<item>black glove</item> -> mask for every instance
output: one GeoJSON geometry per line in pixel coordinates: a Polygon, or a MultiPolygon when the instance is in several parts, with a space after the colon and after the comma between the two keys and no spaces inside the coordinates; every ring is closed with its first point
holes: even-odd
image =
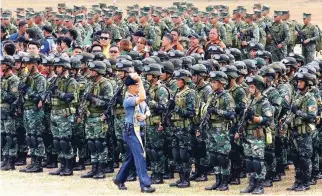
{"type": "Polygon", "coordinates": [[[295,105],[293,105],[291,109],[292,113],[296,114],[299,109],[299,107],[295,105]]]}
{"type": "Polygon", "coordinates": [[[67,94],[67,93],[63,96],[63,100],[68,103],[70,103],[74,98],[75,97],[71,94],[67,94]]]}
{"type": "Polygon", "coordinates": [[[254,116],[254,112],[250,110],[251,111],[249,111],[246,113],[246,117],[245,118],[249,120],[253,120],[254,116]]]}
{"type": "Polygon", "coordinates": [[[89,93],[85,95],[86,100],[91,101],[92,101],[95,96],[93,94],[89,93]]]}
{"type": "Polygon", "coordinates": [[[217,108],[213,107],[208,107],[207,109],[207,113],[212,114],[218,114],[218,112],[217,108]]]}
{"type": "Polygon", "coordinates": [[[39,94],[33,93],[35,94],[32,94],[29,96],[32,101],[37,103],[41,100],[41,96],[39,94]]]}
{"type": "Polygon", "coordinates": [[[171,99],[169,101],[169,110],[173,110],[175,107],[175,100],[171,99]]]}
{"type": "Polygon", "coordinates": [[[23,92],[24,95],[26,93],[29,88],[30,88],[28,84],[20,84],[18,88],[20,89],[18,90],[23,92]]]}

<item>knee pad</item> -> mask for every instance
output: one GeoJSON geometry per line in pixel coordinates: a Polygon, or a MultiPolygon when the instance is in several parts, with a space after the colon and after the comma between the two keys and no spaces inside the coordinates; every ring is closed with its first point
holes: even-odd
{"type": "Polygon", "coordinates": [[[274,152],[269,151],[265,151],[265,155],[264,155],[266,163],[268,164],[266,165],[271,165],[274,161],[275,158],[274,153],[274,152]]]}
{"type": "Polygon", "coordinates": [[[175,161],[180,161],[180,154],[179,149],[175,148],[172,148],[172,154],[175,161]]]}
{"type": "Polygon", "coordinates": [[[6,142],[6,143],[10,149],[11,145],[12,147],[12,143],[13,143],[11,134],[7,134],[5,138],[6,142]]]}
{"type": "Polygon", "coordinates": [[[246,157],[244,161],[245,162],[246,172],[246,173],[250,173],[253,172],[253,168],[252,157],[246,157]]]}
{"type": "Polygon", "coordinates": [[[95,143],[93,140],[88,140],[88,143],[87,143],[89,151],[92,153],[95,153],[96,152],[95,143]]]}
{"type": "Polygon", "coordinates": [[[67,154],[69,149],[69,147],[68,143],[65,139],[61,139],[60,142],[60,146],[62,150],[62,152],[67,154]]]}
{"type": "Polygon", "coordinates": [[[98,152],[101,153],[104,151],[103,145],[101,141],[99,140],[95,140],[95,146],[98,152]]]}
{"type": "Polygon", "coordinates": [[[53,145],[57,152],[59,152],[61,150],[60,145],[59,139],[58,138],[54,138],[53,141],[53,145]]]}
{"type": "Polygon", "coordinates": [[[253,162],[253,171],[257,173],[258,174],[262,173],[261,172],[262,167],[261,169],[261,163],[259,159],[253,159],[252,164],[253,162]]]}
{"type": "Polygon", "coordinates": [[[31,148],[36,148],[37,146],[37,140],[35,135],[31,135],[31,139],[30,137],[31,141],[31,148]]]}
{"type": "Polygon", "coordinates": [[[209,153],[209,160],[211,164],[211,165],[215,167],[216,166],[218,166],[217,157],[217,153],[209,153]]]}
{"type": "Polygon", "coordinates": [[[228,165],[229,161],[229,160],[228,156],[220,153],[217,153],[217,160],[216,160],[218,164],[218,166],[225,167],[228,165]]]}
{"type": "Polygon", "coordinates": [[[160,160],[160,156],[159,158],[157,151],[154,149],[152,149],[151,152],[152,157],[154,161],[159,161],[160,160]]]}

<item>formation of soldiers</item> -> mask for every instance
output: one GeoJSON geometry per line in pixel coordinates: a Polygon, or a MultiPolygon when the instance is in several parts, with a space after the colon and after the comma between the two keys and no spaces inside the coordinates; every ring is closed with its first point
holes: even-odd
{"type": "MultiPolygon", "coordinates": [[[[48,6],[44,12],[35,12],[30,8],[16,10],[18,18],[13,18],[10,10],[1,10],[1,45],[3,53],[1,59],[1,170],[14,170],[16,166],[26,165],[27,152],[30,154],[31,163],[19,171],[30,173],[43,172],[43,168],[59,168],[48,174],[64,176],[73,175],[73,171],[85,170],[85,165],[91,165],[91,170],[80,177],[99,179],[105,178],[105,173],[112,173],[125,158],[128,148],[122,138],[125,113],[122,105],[126,94],[125,80],[129,73],[137,72],[144,80],[149,110],[146,125],[141,127],[141,135],[153,184],[163,184],[165,179],[174,179],[174,173],[179,173],[179,179],[169,187],[185,188],[190,186],[190,181],[208,181],[208,175],[215,174],[215,183],[204,190],[228,191],[230,185],[240,185],[240,178],[248,177],[248,186],[241,193],[264,194],[264,187],[271,187],[276,182],[281,181],[289,164],[293,162],[295,169],[295,183],[287,190],[306,191],[322,177],[322,133],[320,124],[321,108],[321,76],[322,60],[314,57],[321,48],[321,38],[319,27],[311,23],[311,14],[303,13],[303,25],[290,18],[290,11],[274,11],[274,19],[270,18],[270,8],[265,5],[255,4],[252,14],[240,5],[230,14],[227,5],[208,6],[205,11],[200,11],[194,5],[178,1],[168,8],[146,6],[141,8],[137,5],[127,7],[127,18],[123,20],[123,11],[115,6],[108,6],[103,3],[93,5],[90,11],[84,5],[68,9],[65,4],[58,4],[58,13],[48,6]],[[120,42],[127,40],[138,48],[138,37],[143,37],[148,41],[143,51],[129,50],[113,56],[110,48],[120,49],[120,42]],[[17,50],[19,42],[28,34],[23,50],[17,50]],[[302,46],[302,54],[293,53],[296,43],[302,46]]],[[[133,164],[128,181],[136,180],[136,172],[133,164]]]]}

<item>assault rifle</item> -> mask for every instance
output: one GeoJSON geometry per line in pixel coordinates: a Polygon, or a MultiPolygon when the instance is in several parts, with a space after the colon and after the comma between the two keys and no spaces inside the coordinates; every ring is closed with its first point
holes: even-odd
{"type": "Polygon", "coordinates": [[[295,25],[295,29],[299,36],[301,44],[304,44],[304,41],[307,39],[305,34],[302,32],[301,31],[298,27],[298,26],[295,25]]]}
{"type": "Polygon", "coordinates": [[[244,130],[246,125],[245,121],[246,123],[246,118],[245,120],[247,113],[248,113],[253,102],[255,98],[255,96],[251,96],[251,100],[249,104],[248,104],[244,110],[243,114],[238,124],[237,132],[240,136],[241,139],[245,139],[244,130]]]}
{"type": "Polygon", "coordinates": [[[124,82],[122,85],[118,87],[115,91],[115,93],[112,98],[107,105],[106,109],[103,114],[104,114],[105,118],[105,122],[108,122],[108,120],[112,120],[110,118],[113,113],[113,110],[116,104],[116,102],[119,96],[123,90],[124,84],[124,82]]]}
{"type": "Polygon", "coordinates": [[[92,90],[94,83],[93,81],[90,81],[89,84],[85,90],[85,91],[80,100],[81,101],[77,111],[77,118],[81,118],[84,117],[86,110],[87,104],[88,102],[86,98],[87,96],[92,90]]]}
{"type": "Polygon", "coordinates": [[[277,49],[282,53],[283,53],[282,49],[277,47],[279,44],[276,39],[267,25],[266,24],[265,30],[266,34],[268,32],[271,36],[272,37],[272,41],[273,41],[277,49]]]}
{"type": "Polygon", "coordinates": [[[178,92],[179,92],[179,88],[178,88],[173,96],[171,97],[170,98],[166,107],[167,110],[165,112],[162,116],[161,124],[162,126],[167,124],[168,119],[170,116],[170,114],[172,110],[170,108],[170,103],[174,101],[172,100],[175,100],[175,98],[178,92]]]}

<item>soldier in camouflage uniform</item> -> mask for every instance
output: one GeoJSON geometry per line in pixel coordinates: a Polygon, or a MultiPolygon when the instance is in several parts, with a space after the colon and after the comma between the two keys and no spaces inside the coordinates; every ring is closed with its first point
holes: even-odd
{"type": "Polygon", "coordinates": [[[266,28],[267,37],[266,50],[270,51],[272,54],[272,61],[281,61],[287,54],[287,45],[289,42],[290,35],[289,34],[289,27],[286,23],[282,21],[282,12],[280,11],[275,11],[274,14],[274,22],[270,25],[268,24],[266,28]]]}
{"type": "Polygon", "coordinates": [[[24,100],[23,106],[24,110],[23,121],[24,119],[24,126],[27,132],[27,142],[29,146],[32,159],[31,164],[24,169],[20,170],[22,172],[42,172],[42,160],[45,156],[45,148],[43,140],[43,135],[44,127],[43,122],[44,116],[44,112],[42,108],[43,104],[41,100],[41,95],[46,89],[46,80],[44,76],[38,72],[38,65],[40,62],[40,58],[36,55],[30,54],[29,56],[23,57],[22,62],[28,65],[29,74],[27,80],[23,83],[19,85],[19,88],[22,93],[24,100]]]}
{"type": "Polygon", "coordinates": [[[91,39],[92,33],[93,35],[93,30],[92,26],[91,26],[87,23],[85,19],[85,15],[83,14],[79,14],[75,16],[76,26],[77,30],[78,28],[81,33],[82,39],[84,43],[84,45],[89,45],[91,43],[89,39],[91,39]]]}
{"type": "Polygon", "coordinates": [[[148,44],[150,44],[154,50],[159,50],[161,42],[161,30],[157,27],[155,27],[150,24],[149,25],[148,16],[148,12],[141,12],[141,14],[139,20],[139,26],[137,30],[138,31],[144,32],[145,36],[145,37],[147,40],[148,44]]]}
{"type": "Polygon", "coordinates": [[[235,110],[235,105],[234,101],[232,97],[228,91],[224,90],[224,86],[228,83],[228,77],[224,72],[220,71],[212,71],[209,75],[213,92],[208,99],[206,104],[201,110],[201,114],[202,118],[208,118],[206,122],[206,126],[202,123],[200,132],[205,130],[207,135],[206,140],[207,158],[211,165],[214,169],[216,177],[216,182],[212,185],[204,188],[207,190],[212,190],[227,191],[230,174],[230,168],[231,164],[230,162],[229,155],[231,148],[229,133],[229,128],[233,119],[234,119],[236,115],[235,110]]]}
{"type": "Polygon", "coordinates": [[[240,40],[238,36],[237,38],[237,35],[241,28],[242,30],[246,24],[245,23],[242,19],[241,16],[241,10],[237,10],[235,16],[236,17],[234,21],[233,39],[233,47],[237,48],[241,48],[241,38],[240,40]]]}
{"type": "Polygon", "coordinates": [[[166,105],[168,101],[169,97],[169,93],[165,85],[160,83],[159,78],[161,74],[161,68],[159,64],[151,64],[144,67],[144,73],[146,76],[147,80],[151,85],[147,92],[147,99],[146,101],[150,109],[151,114],[146,120],[146,128],[147,138],[146,149],[147,155],[151,161],[151,169],[152,173],[151,176],[152,184],[163,184],[163,178],[165,158],[163,151],[164,142],[165,138],[165,132],[158,130],[158,127],[161,122],[162,118],[162,114],[166,109],[166,105]]]}
{"type": "Polygon", "coordinates": [[[137,32],[138,27],[137,20],[136,16],[138,16],[138,12],[132,11],[128,13],[128,17],[127,19],[128,25],[127,23],[129,30],[130,34],[135,34],[133,33],[137,32]]]}
{"type": "Polygon", "coordinates": [[[124,39],[128,38],[129,36],[130,38],[130,34],[129,29],[127,25],[123,19],[122,14],[123,16],[123,11],[121,10],[116,10],[114,13],[113,19],[115,24],[118,28],[120,32],[121,37],[124,39]]]}
{"type": "MultiPolygon", "coordinates": [[[[281,108],[282,100],[282,99],[277,89],[273,87],[275,76],[275,71],[274,69],[270,67],[265,66],[260,69],[260,73],[259,73],[263,78],[266,84],[266,86],[263,92],[262,91],[262,95],[268,98],[268,100],[274,108],[274,124],[276,125],[278,124],[278,120],[282,107],[281,108]]],[[[276,172],[276,164],[275,147],[276,127],[271,127],[272,131],[272,143],[268,145],[266,145],[265,150],[265,156],[267,175],[266,173],[265,181],[263,184],[264,187],[269,187],[273,186],[272,181],[273,183],[273,178],[276,172]]]]}
{"type": "Polygon", "coordinates": [[[174,24],[174,25],[173,29],[177,29],[180,33],[180,35],[184,37],[188,37],[191,33],[191,31],[187,24],[184,23],[182,18],[181,17],[178,13],[176,13],[171,16],[171,17],[174,24]]]}
{"type": "Polygon", "coordinates": [[[208,70],[204,65],[200,64],[196,64],[191,67],[192,77],[194,84],[196,84],[195,90],[196,92],[196,115],[193,119],[192,128],[192,143],[193,147],[192,152],[192,158],[194,158],[195,172],[190,176],[190,180],[193,180],[197,182],[204,181],[208,181],[207,174],[209,169],[209,165],[207,164],[206,143],[205,141],[206,135],[203,131],[201,136],[196,137],[195,133],[199,128],[200,123],[201,119],[201,109],[207,101],[210,96],[212,92],[211,86],[205,80],[208,74],[208,70]]]}
{"type": "Polygon", "coordinates": [[[72,126],[75,122],[75,103],[78,102],[77,89],[77,83],[74,78],[69,76],[69,70],[71,69],[69,57],[64,56],[54,58],[54,65],[56,68],[56,72],[58,76],[56,84],[51,87],[52,94],[51,99],[51,119],[53,139],[53,144],[58,154],[58,157],[60,161],[60,168],[57,170],[48,174],[52,175],[57,175],[66,176],[73,175],[73,168],[72,161],[73,155],[72,138],[72,126]]]}
{"type": "Polygon", "coordinates": [[[304,26],[302,27],[300,32],[296,32],[296,34],[302,46],[302,53],[305,58],[307,64],[313,61],[314,59],[316,48],[316,42],[320,35],[319,34],[318,28],[315,25],[311,24],[311,14],[309,13],[303,13],[303,16],[304,26]]]}
{"type": "Polygon", "coordinates": [[[17,155],[18,147],[17,139],[16,119],[10,105],[16,101],[19,95],[18,87],[20,78],[12,72],[14,64],[14,58],[11,56],[1,56],[1,72],[4,74],[1,78],[1,153],[2,157],[1,161],[1,170],[15,170],[15,160],[17,155]]]}
{"type": "Polygon", "coordinates": [[[221,67],[220,70],[225,72],[224,73],[228,76],[228,80],[227,89],[231,95],[233,99],[236,106],[235,110],[236,116],[232,122],[232,126],[230,130],[230,136],[231,150],[229,155],[231,162],[231,171],[230,184],[238,185],[240,184],[240,180],[239,176],[242,171],[242,144],[238,141],[236,141],[234,137],[238,129],[238,124],[240,120],[247,101],[247,95],[245,90],[239,85],[238,85],[236,81],[239,76],[239,72],[235,66],[243,65],[242,61],[237,61],[232,65],[225,67],[221,67]]]}
{"type": "Polygon", "coordinates": [[[70,15],[65,14],[64,16],[64,20],[66,28],[68,29],[72,29],[76,31],[77,33],[76,44],[81,45],[82,45],[83,42],[82,35],[83,30],[80,24],[79,26],[79,23],[75,24],[74,25],[75,17],[70,15]]]}
{"type": "Polygon", "coordinates": [[[266,26],[266,22],[265,24],[263,17],[262,19],[262,11],[260,10],[255,10],[254,13],[253,18],[256,24],[258,25],[259,29],[259,43],[263,45],[265,49],[266,43],[266,39],[267,35],[265,31],[266,26]]]}
{"type": "Polygon", "coordinates": [[[291,20],[290,17],[290,12],[288,11],[283,11],[283,19],[289,27],[290,37],[289,42],[287,46],[287,54],[293,53],[294,52],[294,48],[296,44],[297,38],[295,33],[296,31],[296,29],[300,29],[301,27],[301,25],[295,20],[291,20]]]}
{"type": "Polygon", "coordinates": [[[105,30],[110,32],[111,38],[111,44],[115,44],[117,42],[122,39],[120,32],[118,28],[114,23],[113,18],[113,13],[107,10],[103,10],[104,12],[104,28],[101,30],[105,30]]]}
{"type": "Polygon", "coordinates": [[[217,13],[211,13],[209,17],[211,24],[211,28],[210,26],[209,33],[212,28],[216,28],[221,40],[225,43],[226,43],[227,35],[226,29],[223,23],[219,21],[219,14],[217,13]]]}
{"type": "Polygon", "coordinates": [[[262,14],[264,22],[266,25],[270,25],[273,21],[273,20],[269,15],[270,11],[270,7],[266,5],[263,5],[262,8],[262,14]]]}
{"type": "Polygon", "coordinates": [[[94,14],[93,12],[89,12],[86,17],[87,21],[87,23],[91,28],[93,32],[96,32],[101,30],[101,26],[100,24],[95,22],[94,18],[94,14]]]}
{"type": "Polygon", "coordinates": [[[232,44],[233,38],[233,30],[235,29],[234,24],[230,19],[230,16],[228,12],[225,12],[221,13],[221,16],[223,20],[223,26],[225,27],[226,31],[226,37],[225,42],[224,42],[227,47],[227,48],[231,48],[233,43],[232,44]]]}
{"type": "Polygon", "coordinates": [[[191,28],[191,31],[195,33],[196,33],[203,38],[207,37],[206,31],[205,31],[206,26],[201,22],[201,13],[194,13],[193,16],[193,22],[194,22],[191,28]]]}
{"type": "Polygon", "coordinates": [[[89,150],[91,154],[92,170],[86,174],[81,176],[83,178],[89,178],[100,179],[105,178],[105,168],[107,164],[108,150],[106,140],[108,136],[108,125],[101,117],[110,100],[113,96],[113,87],[110,81],[102,76],[106,74],[106,64],[100,61],[89,62],[88,66],[92,73],[91,75],[93,79],[90,84],[86,87],[85,92],[83,97],[86,104],[88,113],[85,123],[85,127],[86,137],[88,141],[87,145],[89,150]]]}
{"type": "Polygon", "coordinates": [[[191,76],[190,72],[186,70],[181,69],[174,72],[174,79],[176,79],[178,88],[175,94],[175,98],[169,101],[168,106],[169,106],[168,110],[173,110],[171,118],[172,125],[170,130],[174,133],[172,140],[172,153],[178,169],[180,178],[178,181],[169,184],[170,187],[186,188],[190,186],[190,182],[189,178],[191,170],[191,164],[189,158],[191,154],[191,135],[190,131],[191,127],[191,120],[195,115],[195,92],[187,86],[187,82],[191,80],[190,76],[191,76]]]}
{"type": "Polygon", "coordinates": [[[35,24],[34,19],[35,15],[29,12],[26,15],[26,21],[28,24],[28,28],[32,29],[36,32],[39,39],[43,39],[44,38],[42,30],[38,27],[39,26],[35,24]]]}
{"type": "Polygon", "coordinates": [[[55,25],[53,25],[53,32],[57,34],[61,32],[61,31],[64,27],[64,15],[62,14],[56,14],[55,17],[55,25]]]}
{"type": "Polygon", "coordinates": [[[1,18],[2,19],[3,19],[1,24],[2,24],[6,27],[8,34],[9,35],[13,34],[17,32],[17,27],[13,24],[10,22],[10,15],[7,13],[2,13],[1,18]]]}
{"type": "Polygon", "coordinates": [[[253,14],[249,13],[246,13],[245,19],[244,19],[246,23],[242,28],[241,27],[238,33],[237,31],[237,36],[241,41],[241,46],[243,49],[241,50],[244,56],[246,57],[249,51],[249,46],[252,42],[252,44],[257,44],[259,41],[259,29],[257,25],[253,21],[253,14]]]}
{"type": "Polygon", "coordinates": [[[292,187],[291,187],[286,190],[304,191],[310,189],[310,185],[309,183],[311,175],[312,168],[312,164],[311,157],[313,153],[312,142],[312,135],[316,130],[315,122],[317,113],[317,102],[313,94],[309,90],[310,86],[313,86],[316,80],[316,76],[307,72],[298,72],[295,76],[298,84],[297,86],[299,91],[295,96],[295,98],[291,108],[291,117],[290,122],[293,123],[290,130],[292,137],[291,139],[293,147],[292,150],[292,157],[295,168],[295,181],[292,187]]]}
{"type": "MultiPolygon", "coordinates": [[[[263,194],[264,192],[263,186],[262,184],[266,174],[266,168],[264,159],[265,153],[264,154],[266,142],[268,144],[272,143],[269,133],[271,133],[270,127],[274,124],[273,114],[273,110],[272,106],[265,96],[260,93],[265,89],[265,82],[263,78],[259,75],[255,75],[246,78],[247,83],[249,86],[249,90],[251,97],[247,104],[247,108],[250,108],[245,112],[243,117],[246,123],[242,126],[245,126],[245,141],[243,145],[244,146],[245,160],[246,171],[249,177],[249,183],[248,187],[239,192],[244,193],[263,194]]],[[[236,135],[236,139],[237,138],[241,137],[240,133],[236,135]]]]}
{"type": "Polygon", "coordinates": [[[158,27],[161,31],[161,37],[163,37],[166,33],[170,33],[170,29],[164,21],[160,19],[161,11],[157,10],[155,10],[152,15],[153,19],[153,26],[154,26],[158,27]]]}

